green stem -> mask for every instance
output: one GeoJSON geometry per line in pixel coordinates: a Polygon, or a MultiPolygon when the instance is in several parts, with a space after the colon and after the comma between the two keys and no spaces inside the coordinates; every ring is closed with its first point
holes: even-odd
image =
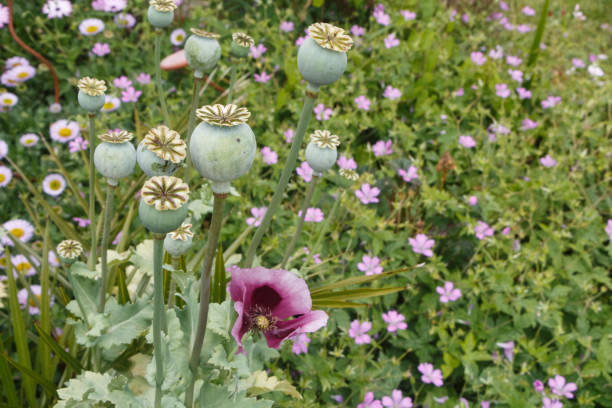
{"type": "Polygon", "coordinates": [[[89,160],[89,209],[90,231],[91,245],[88,264],[90,270],[94,270],[95,268],[97,258],[96,253],[97,246],[96,233],[95,210],[95,174],[94,161],[95,139],[95,114],[90,112],[89,117],[89,141],[88,139],[90,157],[89,160]]]}
{"type": "Polygon", "coordinates": [[[227,100],[227,104],[231,104],[232,102],[232,96],[235,80],[237,68],[236,69],[237,64],[237,60],[234,59],[232,62],[233,62],[231,69],[230,83],[229,86],[227,100]]]}
{"type": "Polygon", "coordinates": [[[117,186],[109,184],[108,185],[105,207],[104,222],[102,236],[101,261],[101,283],[99,297],[98,312],[103,313],[104,311],[107,288],[108,272],[107,255],[109,240],[110,221],[112,216],[112,210],[115,187],[117,186]]]}
{"type": "Polygon", "coordinates": [[[163,377],[163,362],[161,338],[162,324],[162,314],[165,313],[163,294],[163,274],[162,270],[163,256],[163,238],[154,235],[154,305],[153,328],[153,333],[154,353],[156,369],[155,381],[156,385],[155,394],[155,408],[161,408],[162,389],[163,377]]]}
{"type": "Polygon", "coordinates": [[[186,162],[187,166],[184,172],[184,182],[189,185],[192,166],[192,161],[191,161],[189,145],[191,135],[195,129],[195,125],[196,111],[199,100],[199,94],[202,87],[202,78],[194,76],[194,80],[193,91],[190,110],[188,122],[188,127],[187,134],[185,140],[187,145],[186,154],[186,162]]]}
{"type": "Polygon", "coordinates": [[[160,62],[161,58],[161,35],[162,31],[160,29],[156,29],[155,48],[155,63],[156,81],[158,89],[158,93],[160,105],[163,115],[165,124],[170,127],[169,117],[165,101],[163,88],[162,83],[160,62]]]}
{"type": "Polygon", "coordinates": [[[311,250],[312,255],[316,254],[323,238],[325,235],[330,225],[333,218],[334,218],[340,203],[344,195],[345,191],[344,189],[339,197],[335,200],[332,208],[329,215],[325,219],[324,223],[321,228],[317,240],[311,250]]]}
{"type": "MultiPolygon", "coordinates": [[[[173,278],[171,277],[170,281],[170,285],[168,297],[168,309],[173,309],[175,301],[175,282],[173,278]]],[[[172,260],[172,265],[174,270],[173,272],[178,270],[179,268],[179,257],[174,257],[173,255],[172,260]]]]}
{"type": "Polygon", "coordinates": [[[280,268],[284,270],[290,256],[293,251],[301,233],[303,225],[305,218],[306,211],[310,202],[315,189],[315,187],[320,177],[314,174],[308,188],[300,210],[300,214],[296,230],[294,234],[290,243],[286,249],[280,268]]]}
{"type": "Polygon", "coordinates": [[[277,210],[290,177],[293,172],[306,130],[313,108],[317,93],[307,88],[306,94],[296,133],[293,140],[290,152],[273,195],[272,199],[260,226],[257,230],[249,247],[245,264],[245,268],[250,268],[254,260],[256,251],[261,241],[263,236],[269,227],[273,216],[277,210]]]}
{"type": "Polygon", "coordinates": [[[222,224],[223,212],[224,205],[227,194],[218,194],[214,193],[214,200],[212,218],[207,241],[206,254],[204,258],[200,284],[200,304],[197,330],[192,350],[190,361],[190,367],[192,375],[192,380],[186,392],[185,399],[185,407],[191,408],[193,403],[193,398],[194,388],[201,351],[206,331],[210,294],[210,285],[212,265],[215,255],[218,239],[222,224]]]}

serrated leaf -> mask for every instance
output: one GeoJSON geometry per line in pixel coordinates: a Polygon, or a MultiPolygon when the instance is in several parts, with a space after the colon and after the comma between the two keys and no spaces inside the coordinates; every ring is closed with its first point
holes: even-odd
{"type": "Polygon", "coordinates": [[[223,337],[228,340],[230,339],[231,321],[231,303],[229,299],[221,303],[209,303],[209,312],[208,316],[207,329],[223,337]]]}
{"type": "Polygon", "coordinates": [[[303,400],[303,398],[296,388],[287,381],[285,380],[279,380],[276,376],[268,377],[267,372],[259,370],[261,371],[255,371],[246,381],[247,396],[255,396],[270,392],[278,391],[297,399],[303,400]]]}
{"type": "Polygon", "coordinates": [[[145,330],[150,327],[153,316],[153,310],[148,300],[142,299],[132,304],[120,305],[114,298],[110,298],[105,309],[105,329],[102,335],[98,339],[96,343],[101,347],[106,348],[111,347],[116,345],[127,344],[140,335],[145,330]]]}
{"type": "Polygon", "coordinates": [[[130,258],[131,263],[132,263],[143,273],[149,276],[152,276],[153,268],[153,260],[154,244],[153,240],[145,240],[136,246],[136,247],[130,258]]]}

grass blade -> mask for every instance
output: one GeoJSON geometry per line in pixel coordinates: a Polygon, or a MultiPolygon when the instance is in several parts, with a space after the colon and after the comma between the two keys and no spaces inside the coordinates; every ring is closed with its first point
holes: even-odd
{"type": "Polygon", "coordinates": [[[313,300],[312,305],[313,309],[329,308],[348,308],[361,307],[368,306],[368,304],[361,303],[347,302],[342,301],[322,300],[321,301],[317,300],[313,300]]]}
{"type": "Polygon", "coordinates": [[[313,302],[316,300],[320,301],[329,300],[341,300],[345,301],[347,300],[364,299],[370,297],[382,296],[400,291],[405,290],[405,287],[391,287],[387,288],[381,288],[377,289],[369,288],[363,288],[334,292],[326,292],[322,293],[320,292],[315,296],[312,297],[313,302]]]}
{"type": "MultiPolygon", "coordinates": [[[[56,396],[56,387],[54,383],[44,378],[41,374],[36,372],[29,368],[13,360],[5,354],[2,354],[2,357],[10,364],[16,368],[22,373],[22,377],[31,379],[42,386],[42,387],[50,397],[56,396]]],[[[39,406],[38,405],[30,405],[33,406],[39,406]]]]}
{"type": "Polygon", "coordinates": [[[59,356],[60,360],[70,367],[78,375],[83,369],[83,368],[79,361],[67,352],[66,352],[62,346],[55,341],[49,334],[44,332],[39,326],[35,324],[35,327],[42,341],[49,347],[59,356]]]}
{"type": "MultiPolygon", "coordinates": [[[[41,305],[40,309],[41,327],[45,333],[50,333],[51,329],[50,320],[50,296],[49,291],[50,287],[48,254],[49,250],[49,222],[47,218],[45,225],[43,240],[42,258],[40,274],[41,294],[41,305]]],[[[47,344],[43,342],[38,342],[38,350],[40,358],[42,375],[49,380],[53,380],[53,374],[51,371],[51,355],[50,350],[47,344]]]]}
{"type": "MultiPolygon", "coordinates": [[[[12,379],[12,374],[8,364],[5,359],[0,359],[0,381],[2,385],[2,389],[5,396],[8,402],[8,406],[15,407],[24,405],[19,403],[19,399],[16,390],[15,385],[12,379]]],[[[0,354],[6,354],[4,346],[2,341],[0,341],[0,354]]]]}
{"type": "Polygon", "coordinates": [[[534,35],[534,38],[529,51],[529,55],[527,63],[527,67],[530,67],[536,63],[539,53],[540,45],[543,35],[546,23],[548,12],[549,4],[549,0],[545,0],[541,10],[540,15],[539,21],[534,35]]]}

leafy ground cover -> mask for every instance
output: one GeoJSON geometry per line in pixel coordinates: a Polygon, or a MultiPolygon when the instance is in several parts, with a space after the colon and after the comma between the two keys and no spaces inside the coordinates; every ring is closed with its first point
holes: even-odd
{"type": "MultiPolygon", "coordinates": [[[[0,403],[16,406],[151,406],[154,381],[150,327],[153,313],[146,297],[152,293],[153,242],[139,218],[136,194],[147,177],[138,169],[115,189],[109,258],[111,291],[107,314],[97,314],[96,323],[82,321],[96,306],[94,283],[101,270],[58,262],[55,246],[64,239],[75,239],[89,249],[88,114],[77,104],[77,80],[89,76],[107,81],[106,102],[94,121],[98,133],[120,128],[133,133],[137,143],[164,119],[155,84],[154,41],[160,35],[163,57],[183,48],[193,26],[218,33],[223,55],[205,85],[197,106],[231,102],[250,111],[249,123],[256,137],[258,152],[248,173],[234,181],[225,205],[219,253],[213,284],[231,279],[233,267],[242,267],[254,232],[260,226],[296,134],[306,86],[297,68],[297,52],[311,23],[324,20],[344,29],[354,40],[343,76],[320,90],[306,134],[326,129],[340,138],[336,167],[317,178],[301,150],[283,201],[257,253],[256,265],[290,270],[308,283],[314,305],[329,314],[327,325],[314,333],[298,333],[275,351],[255,336],[245,341],[245,356],[232,358],[238,347],[229,333],[235,317],[223,289],[213,293],[201,378],[209,378],[210,385],[198,384],[200,406],[289,407],[612,407],[610,298],[612,258],[612,119],[609,4],[603,2],[441,1],[338,2],[242,1],[212,2],[182,1],[170,26],[157,33],[147,20],[148,1],[77,0],[14,3],[14,27],[22,40],[49,60],[58,78],[60,105],[56,104],[50,68],[26,52],[8,33],[7,5],[0,6],[1,61],[4,65],[0,88],[0,220],[3,226],[2,249],[0,403]],[[255,40],[244,60],[229,57],[233,32],[246,32],[255,40]],[[285,252],[298,226],[298,212],[316,179],[295,251],[285,252]],[[358,276],[346,290],[324,297],[315,288],[358,276]],[[77,292],[92,297],[91,306],[76,305],[77,292]],[[354,170],[359,179],[349,182],[338,170],[354,170]],[[231,97],[232,67],[236,67],[231,97]]],[[[213,209],[213,195],[209,183],[193,171],[189,204],[194,246],[176,263],[165,257],[166,299],[171,281],[180,295],[168,316],[165,361],[174,360],[167,368],[168,406],[182,406],[192,332],[183,325],[198,304],[197,283],[213,209]]],[[[170,126],[186,138],[194,81],[190,67],[163,72],[163,85],[170,126]]],[[[97,180],[96,220],[101,232],[106,185],[97,180]]]]}

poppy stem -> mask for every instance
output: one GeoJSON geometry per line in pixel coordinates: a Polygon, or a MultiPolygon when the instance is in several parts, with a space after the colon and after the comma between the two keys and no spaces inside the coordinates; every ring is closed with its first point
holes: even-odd
{"type": "Polygon", "coordinates": [[[317,183],[320,177],[314,174],[307,190],[306,195],[302,203],[300,210],[300,214],[296,230],[290,243],[286,249],[280,268],[284,270],[288,260],[296,245],[302,230],[303,224],[305,219],[306,211],[309,205],[317,183]]]}
{"type": "Polygon", "coordinates": [[[161,56],[161,34],[162,30],[156,28],[155,49],[155,64],[156,82],[157,86],[160,105],[164,119],[165,124],[169,127],[171,127],[169,116],[166,105],[165,101],[161,75],[161,68],[160,64],[161,56]]]}
{"type": "Polygon", "coordinates": [[[194,388],[201,351],[206,331],[210,294],[210,284],[212,267],[212,263],[214,259],[219,235],[222,225],[224,204],[228,194],[220,194],[214,193],[214,198],[212,218],[208,236],[206,251],[203,263],[202,273],[200,279],[200,304],[198,320],[198,325],[190,359],[190,368],[192,375],[192,379],[186,392],[185,397],[185,407],[191,408],[193,403],[193,398],[194,388]]]}
{"type": "Polygon", "coordinates": [[[163,236],[161,237],[154,235],[154,305],[153,328],[153,333],[154,353],[156,370],[155,381],[156,385],[155,392],[155,408],[161,408],[162,389],[163,377],[163,361],[161,337],[162,325],[162,314],[165,313],[163,289],[163,273],[162,269],[163,257],[163,236]]]}
{"type": "Polygon", "coordinates": [[[89,212],[91,245],[89,258],[88,261],[89,270],[94,270],[95,268],[97,258],[96,253],[97,245],[95,215],[95,174],[94,161],[95,139],[95,113],[89,113],[89,120],[89,159],[89,212]]]}
{"type": "Polygon", "coordinates": [[[303,141],[307,126],[312,113],[315,100],[318,95],[318,90],[312,89],[309,83],[306,90],[306,94],[296,133],[292,142],[291,150],[284,167],[270,203],[261,224],[258,228],[249,247],[244,268],[250,268],[254,260],[256,251],[265,233],[269,227],[273,216],[278,208],[290,177],[295,167],[297,157],[303,141]]]}
{"type": "Polygon", "coordinates": [[[194,75],[193,91],[188,122],[187,136],[186,134],[185,141],[187,146],[186,153],[186,167],[184,173],[184,182],[189,185],[192,165],[189,146],[191,134],[192,134],[195,127],[195,123],[196,111],[199,100],[199,94],[203,84],[203,79],[194,75]]]}
{"type": "Polygon", "coordinates": [[[226,104],[231,104],[232,102],[232,95],[235,81],[237,68],[236,69],[237,61],[234,60],[231,69],[230,84],[229,84],[227,100],[226,104]]]}
{"type": "Polygon", "coordinates": [[[107,255],[109,240],[110,221],[112,216],[112,210],[114,193],[116,186],[109,184],[107,186],[107,192],[104,216],[104,220],[102,236],[101,259],[101,283],[99,297],[98,312],[103,313],[104,311],[108,281],[108,272],[107,255]]]}

